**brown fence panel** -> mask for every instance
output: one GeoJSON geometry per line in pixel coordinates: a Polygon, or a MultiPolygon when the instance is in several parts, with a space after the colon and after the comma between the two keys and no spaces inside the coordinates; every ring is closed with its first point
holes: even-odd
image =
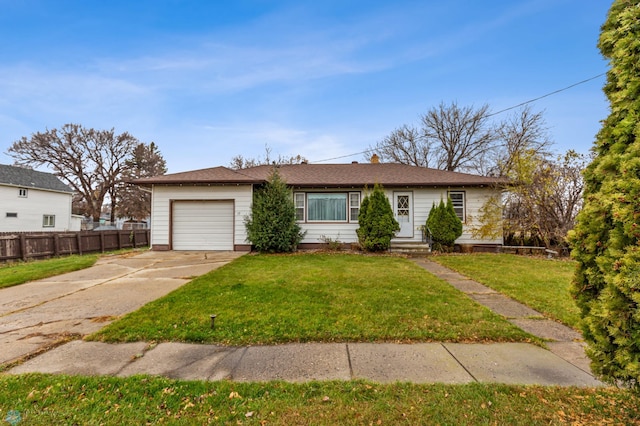
{"type": "Polygon", "coordinates": [[[142,230],[124,230],[88,231],[57,233],[0,233],[0,262],[23,259],[45,258],[55,256],[109,251],[124,248],[131,248],[148,246],[150,241],[150,232],[147,228],[142,230]]]}
{"type": "Polygon", "coordinates": [[[0,236],[0,259],[4,259],[8,260],[13,259],[19,259],[21,251],[20,250],[20,240],[14,236],[0,236]]]}

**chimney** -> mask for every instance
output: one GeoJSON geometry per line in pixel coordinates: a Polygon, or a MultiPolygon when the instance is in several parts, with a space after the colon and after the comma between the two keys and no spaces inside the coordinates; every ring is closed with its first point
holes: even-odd
{"type": "Polygon", "coordinates": [[[378,164],[379,162],[379,157],[374,153],[371,158],[370,162],[373,164],[378,164]]]}

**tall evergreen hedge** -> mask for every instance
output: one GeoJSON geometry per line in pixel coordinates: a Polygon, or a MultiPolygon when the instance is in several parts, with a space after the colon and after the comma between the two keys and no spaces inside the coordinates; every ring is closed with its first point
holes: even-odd
{"type": "Polygon", "coordinates": [[[573,285],[573,293],[581,310],[584,337],[588,345],[587,352],[592,361],[592,370],[602,379],[611,383],[622,383],[640,390],[640,248],[640,120],[640,6],[637,1],[616,0],[611,7],[607,18],[601,29],[599,48],[610,64],[604,91],[610,103],[610,112],[596,138],[593,150],[595,157],[584,173],[585,182],[584,205],[578,216],[576,226],[569,236],[573,249],[572,256],[579,262],[573,285]]]}
{"type": "Polygon", "coordinates": [[[272,253],[294,251],[302,239],[304,234],[296,221],[296,213],[292,193],[280,176],[275,166],[266,184],[254,192],[251,217],[245,218],[245,225],[247,232],[247,239],[257,251],[272,253]]]}
{"type": "Polygon", "coordinates": [[[431,233],[432,237],[433,249],[439,251],[452,251],[456,239],[462,235],[462,222],[455,213],[451,199],[449,197],[446,204],[441,198],[439,205],[433,204],[432,208],[429,213],[426,224],[431,233]]]}
{"type": "Polygon", "coordinates": [[[358,219],[359,227],[356,231],[362,248],[367,251],[383,251],[389,249],[391,240],[400,227],[394,216],[393,211],[381,185],[375,184],[372,193],[364,197],[361,203],[358,219]]]}

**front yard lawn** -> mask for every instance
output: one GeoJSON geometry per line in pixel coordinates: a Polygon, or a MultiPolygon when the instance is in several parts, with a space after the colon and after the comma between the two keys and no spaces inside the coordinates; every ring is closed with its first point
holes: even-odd
{"type": "Polygon", "coordinates": [[[579,310],[570,294],[571,281],[577,264],[569,260],[561,260],[522,256],[507,254],[474,254],[472,255],[450,255],[434,256],[430,258],[489,287],[525,304],[532,308],[573,328],[578,329],[580,320],[579,310]]]}
{"type": "Polygon", "coordinates": [[[43,260],[36,260],[25,262],[19,262],[0,265],[0,288],[4,288],[35,280],[42,279],[90,267],[96,262],[99,256],[98,254],[90,254],[88,255],[74,255],[43,260]]]}
{"type": "Polygon", "coordinates": [[[640,402],[637,395],[630,391],[612,388],[571,388],[485,384],[460,385],[378,384],[360,381],[295,383],[274,382],[264,383],[207,382],[201,381],[186,382],[154,377],[73,377],[36,374],[0,377],[0,419],[26,425],[79,424],[128,425],[161,424],[352,425],[427,424],[465,425],[488,424],[511,425],[535,425],[568,424],[582,425],[613,424],[637,424],[640,420],[640,402]]]}
{"type": "Polygon", "coordinates": [[[385,341],[392,342],[444,341],[453,342],[512,341],[533,341],[533,337],[468,298],[453,287],[429,274],[409,260],[398,257],[308,253],[292,255],[246,255],[219,269],[198,278],[170,294],[149,304],[113,323],[90,338],[105,341],[180,341],[240,345],[300,342],[385,341]],[[215,329],[210,328],[210,314],[216,314],[215,329]]]}

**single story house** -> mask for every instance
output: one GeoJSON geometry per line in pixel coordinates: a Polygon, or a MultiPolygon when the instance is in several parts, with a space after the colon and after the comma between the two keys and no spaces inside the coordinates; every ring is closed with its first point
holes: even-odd
{"type": "Polygon", "coordinates": [[[52,174],[14,166],[0,164],[0,232],[70,231],[81,229],[79,220],[72,218],[72,190],[65,184],[52,174]]]}
{"type": "MultiPolygon", "coordinates": [[[[318,248],[327,238],[345,243],[357,243],[358,215],[361,201],[375,183],[382,184],[401,228],[392,241],[399,243],[421,243],[423,238],[422,230],[433,204],[451,198],[456,212],[464,224],[463,234],[455,243],[462,245],[501,245],[503,239],[475,239],[471,232],[480,209],[491,196],[499,194],[506,183],[503,179],[398,164],[374,162],[370,163],[330,164],[298,164],[277,166],[280,176],[291,187],[299,224],[306,234],[299,248],[318,248]]],[[[234,171],[224,166],[139,179],[132,182],[152,189],[151,246],[152,250],[224,250],[249,251],[252,245],[246,239],[245,218],[251,214],[252,197],[255,189],[266,182],[274,166],[264,165],[234,171]]]]}

